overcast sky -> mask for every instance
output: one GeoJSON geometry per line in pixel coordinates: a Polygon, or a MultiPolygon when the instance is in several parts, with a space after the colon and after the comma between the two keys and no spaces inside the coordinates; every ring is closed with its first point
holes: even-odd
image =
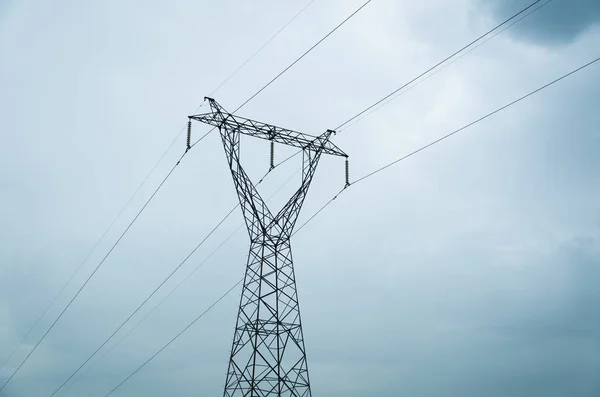
{"type": "MultiPolygon", "coordinates": [[[[381,396],[596,397],[600,393],[600,67],[596,65],[349,189],[292,239],[312,390],[315,396],[381,396]]],[[[0,366],[108,226],[201,101],[308,1],[59,1],[0,0],[0,366]]],[[[240,111],[241,115],[316,135],[333,128],[522,8],[526,0],[376,0],[240,111]]],[[[334,142],[350,155],[351,180],[357,178],[600,56],[600,3],[596,0],[556,0],[334,138],[334,142]]],[[[48,397],[209,232],[237,201],[218,135],[213,134],[194,147],[68,311],[3,392],[2,397],[48,397]]],[[[242,229],[139,327],[72,386],[56,395],[102,397],[242,277],[248,248],[248,236],[242,229]]],[[[239,286],[179,339],[118,390],[113,396],[212,396],[222,394],[240,291],[239,286]]],[[[214,96],[227,109],[233,110],[361,4],[364,0],[318,0],[214,96]]],[[[1,384],[14,370],[94,268],[185,149],[183,135],[42,322],[0,372],[1,384]]],[[[299,222],[305,221],[343,186],[343,159],[327,157],[320,164],[299,222]]],[[[133,321],[131,327],[242,223],[241,213],[237,210],[133,321]]],[[[268,168],[268,143],[245,140],[241,155],[252,177],[259,178],[268,168]]],[[[259,190],[269,197],[301,164],[290,161],[271,174],[259,190]]],[[[281,205],[298,185],[298,176],[274,197],[273,206],[281,205]]],[[[192,134],[197,138],[209,128],[195,123],[192,134]]],[[[278,146],[275,155],[280,160],[289,152],[278,146]]]]}

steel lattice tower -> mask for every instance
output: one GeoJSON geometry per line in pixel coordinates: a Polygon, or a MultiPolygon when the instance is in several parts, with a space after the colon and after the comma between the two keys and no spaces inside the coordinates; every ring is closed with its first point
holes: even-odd
{"type": "Polygon", "coordinates": [[[292,396],[311,397],[311,392],[290,243],[292,232],[321,155],[326,154],[349,157],[329,140],[333,131],[329,130],[317,137],[285,129],[233,115],[225,111],[214,99],[207,98],[212,112],[188,117],[195,120],[217,127],[221,137],[250,238],[250,248],[225,385],[224,396],[292,396]],[[303,161],[302,181],[300,187],[277,214],[273,215],[240,164],[240,133],[271,141],[271,151],[275,142],[302,149],[303,161]]]}

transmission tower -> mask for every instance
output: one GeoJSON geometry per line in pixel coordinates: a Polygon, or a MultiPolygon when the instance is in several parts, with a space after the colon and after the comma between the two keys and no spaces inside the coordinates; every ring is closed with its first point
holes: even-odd
{"type": "Polygon", "coordinates": [[[310,397],[311,392],[290,243],[292,232],[321,155],[326,154],[345,157],[347,166],[347,155],[328,140],[334,131],[328,130],[320,136],[313,136],[285,129],[237,116],[226,112],[213,98],[204,98],[209,101],[211,113],[189,116],[188,131],[188,150],[190,146],[191,120],[196,120],[218,128],[250,238],[250,247],[224,391],[224,397],[243,396],[257,397],[268,396],[287,396],[310,397]],[[279,212],[273,215],[240,164],[240,138],[243,134],[271,141],[271,168],[274,168],[273,159],[274,142],[302,149],[303,168],[301,185],[279,212]]]}

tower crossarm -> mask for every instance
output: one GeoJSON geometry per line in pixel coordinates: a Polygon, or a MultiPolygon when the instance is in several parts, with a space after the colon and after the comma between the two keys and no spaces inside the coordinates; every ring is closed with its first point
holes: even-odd
{"type": "MultiPolygon", "coordinates": [[[[328,140],[318,139],[319,137],[279,127],[228,113],[212,98],[205,98],[209,101],[212,112],[190,116],[188,118],[210,125],[231,130],[237,130],[242,134],[275,142],[311,151],[320,151],[324,154],[346,157],[349,156],[334,144],[328,140]]],[[[330,135],[333,131],[328,131],[330,135]]]]}

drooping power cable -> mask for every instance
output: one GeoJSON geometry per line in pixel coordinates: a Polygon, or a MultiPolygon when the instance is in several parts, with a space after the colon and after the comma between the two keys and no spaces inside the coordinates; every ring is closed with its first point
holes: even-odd
{"type": "MultiPolygon", "coordinates": [[[[131,314],[81,365],[53,392],[51,396],[55,394],[68,383],[70,379],[78,373],[108,342],[141,308],[175,273],[204,243],[229,216],[240,206],[238,202],[212,230],[192,251],[180,265],[173,270],[173,271],[131,314]]],[[[97,364],[117,346],[124,339],[136,328],[140,325],[177,290],[196,272],[228,241],[242,228],[243,223],[223,241],[194,269],[182,280],[136,324],[132,327],[94,363],[88,367],[87,373],[92,366],[97,364]]],[[[297,169],[282,185],[273,192],[267,200],[268,203],[295,175],[299,173],[300,169],[297,169]]],[[[68,386],[68,388],[83,378],[82,375],[68,386]]],[[[271,170],[270,169],[257,184],[258,186],[271,170]]]]}
{"type": "MultiPolygon", "coordinates": [[[[362,181],[428,148],[502,111],[556,83],[586,68],[599,61],[600,57],[595,59],[560,77],[528,93],[460,128],[424,146],[377,169],[356,180],[356,181],[349,186],[353,186],[362,181]]],[[[244,280],[241,279],[199,316],[190,323],[180,332],[166,344],[162,347],[147,360],[130,374],[120,383],[104,396],[107,397],[119,388],[178,338],[236,287],[244,280]]],[[[301,230],[330,204],[342,193],[348,188],[345,188],[341,190],[296,230],[293,234],[294,235],[301,230]]]]}
{"type": "Polygon", "coordinates": [[[138,218],[155,196],[176,168],[180,161],[178,161],[155,190],[136,215],[109,250],[108,252],[94,269],[67,304],[38,341],[5,382],[0,389],[0,393],[19,371],[23,366],[62,317],[82,291],[87,285],[109,256],[117,246],[138,218]]]}
{"type": "MultiPolygon", "coordinates": [[[[78,266],[58,292],[22,339],[20,343],[16,346],[3,363],[0,370],[7,364],[15,353],[23,344],[42,319],[43,319],[56,301],[70,283],[102,241],[136,196],[174,145],[177,140],[185,130],[185,126],[175,137],[156,163],[108,227],[83,260],[78,266]]],[[[221,88],[257,55],[272,41],[281,33],[311,5],[316,0],[311,0],[290,20],[281,28],[237,69],[212,91],[213,94],[221,88]]],[[[63,311],[34,347],[23,361],[19,365],[0,389],[1,392],[5,387],[33,353],[33,352],[62,316],[91,278],[89,278],[63,311]]],[[[167,180],[173,171],[172,169],[167,176],[162,182],[145,205],[144,208],[167,180]]],[[[194,143],[196,144],[203,140],[208,134],[206,134],[194,143]]],[[[128,230],[143,210],[142,209],[127,229],[128,230]]],[[[181,162],[182,156],[176,164],[174,168],[181,162]]],[[[196,110],[196,112],[202,107],[202,103],[196,110]]],[[[98,268],[91,274],[93,276],[98,268]]],[[[124,236],[125,232],[119,240],[124,236]]]]}
{"type": "Polygon", "coordinates": [[[384,101],[397,93],[414,82],[432,71],[444,63],[453,58],[487,36],[500,28],[539,3],[542,0],[536,0],[526,7],[501,23],[477,38],[452,54],[403,85],[382,98],[358,113],[339,125],[335,130],[339,130],[355,119],[384,101]]]}
{"type": "Polygon", "coordinates": [[[494,29],[481,36],[477,44],[470,47],[453,58],[444,63],[443,60],[438,68],[434,68],[430,73],[419,80],[420,77],[417,77],[402,87],[392,96],[384,99],[378,103],[376,107],[370,107],[367,112],[363,111],[361,117],[355,117],[353,121],[344,125],[338,132],[344,131],[350,128],[362,120],[424,82],[446,68],[502,33],[552,2],[554,0],[546,0],[545,2],[538,5],[524,14],[525,8],[511,18],[512,22],[501,29],[497,30],[500,26],[505,24],[508,20],[499,25],[494,29]],[[523,14],[517,19],[512,19],[521,14],[523,14]],[[493,34],[490,33],[495,30],[493,34]]]}
{"type": "MultiPolygon", "coordinates": [[[[369,0],[364,3],[335,27],[313,45],[279,73],[245,101],[230,114],[234,114],[240,110],[273,83],[294,66],[302,59],[317,47],[336,31],[369,4],[373,0],[369,0]]],[[[199,139],[203,139],[208,134],[217,128],[213,127],[204,135],[199,139]]],[[[198,141],[196,141],[190,147],[194,147],[198,141]]]]}
{"type": "MultiPolygon", "coordinates": [[[[600,61],[600,57],[595,59],[548,83],[536,89],[477,119],[460,128],[453,131],[405,155],[370,172],[354,181],[350,186],[354,186],[359,183],[367,179],[400,162],[405,160],[438,143],[449,138],[458,133],[500,112],[545,89],[578,72],[600,61]]],[[[340,195],[348,188],[344,187],[334,197],[327,202],[314,214],[296,230],[294,234],[298,232],[303,228],[336,199],[340,195]]]]}

